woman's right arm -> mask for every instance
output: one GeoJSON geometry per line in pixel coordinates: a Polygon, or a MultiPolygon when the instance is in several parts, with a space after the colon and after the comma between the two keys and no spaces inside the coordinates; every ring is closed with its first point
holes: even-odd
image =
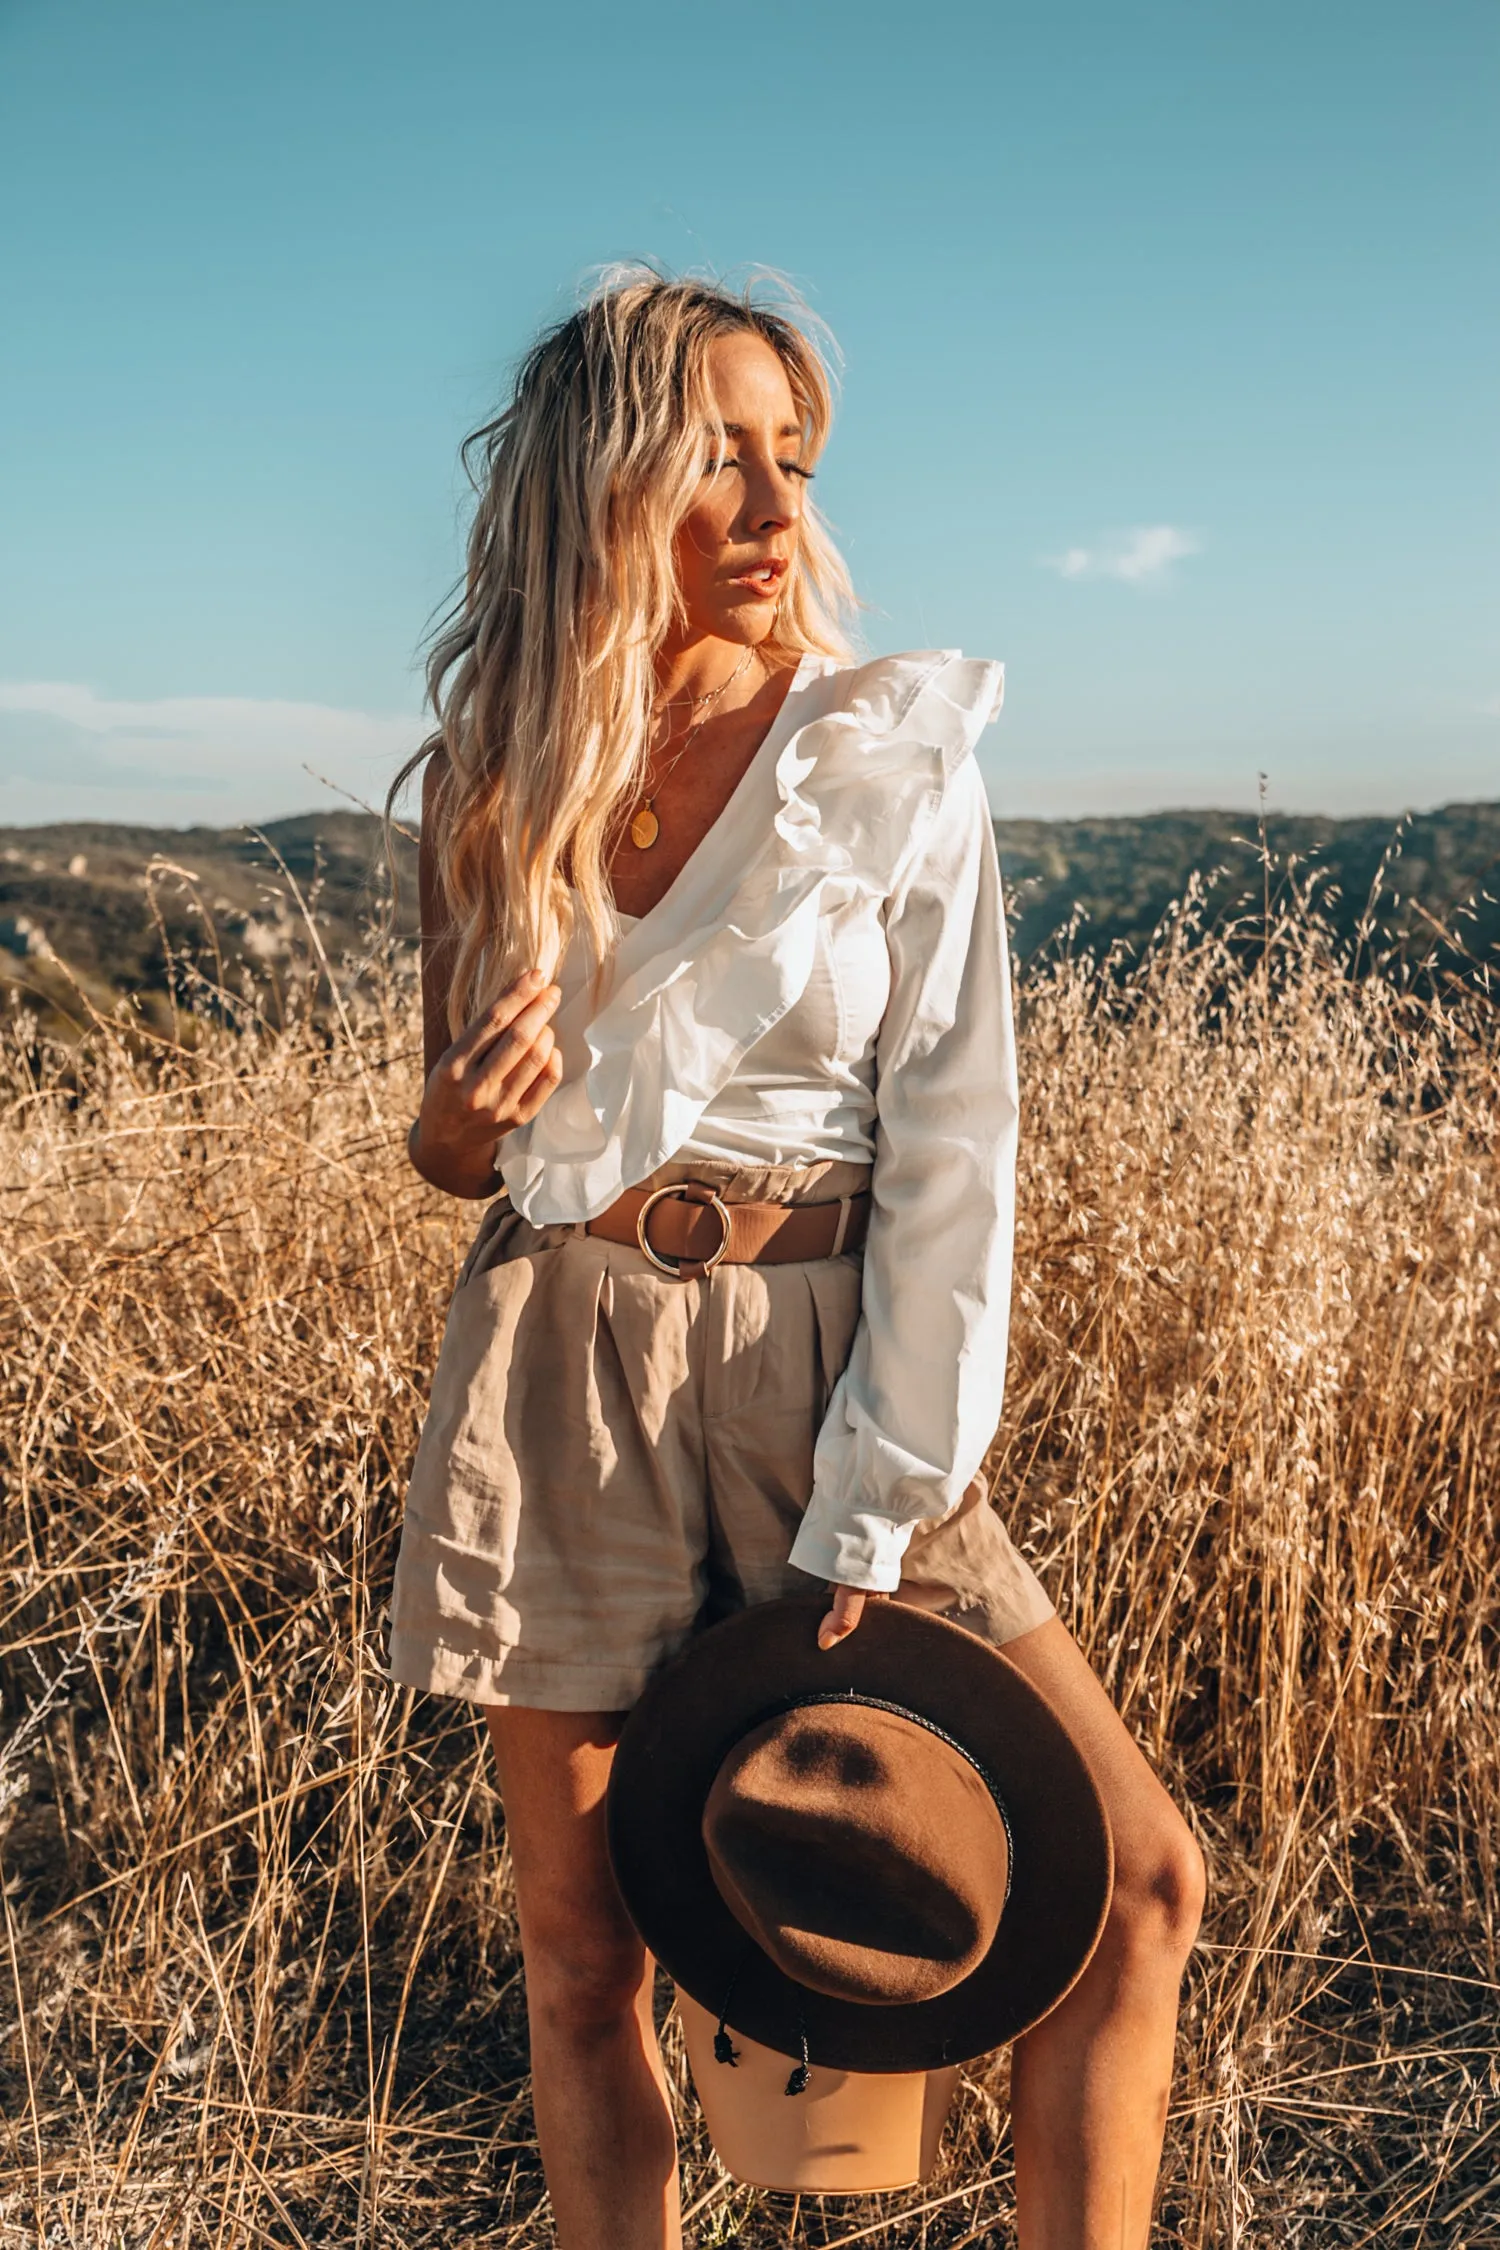
{"type": "Polygon", "coordinates": [[[503,1134],[535,1116],[561,1079],[562,1067],[549,1020],[561,995],[537,970],[528,970],[454,1039],[449,1036],[448,1008],[454,949],[432,840],[447,766],[442,752],[429,759],[424,772],[418,873],[425,1084],[422,1107],[408,1134],[408,1153],[415,1168],[431,1185],[456,1196],[480,1200],[497,1193],[496,1158],[503,1134]]]}

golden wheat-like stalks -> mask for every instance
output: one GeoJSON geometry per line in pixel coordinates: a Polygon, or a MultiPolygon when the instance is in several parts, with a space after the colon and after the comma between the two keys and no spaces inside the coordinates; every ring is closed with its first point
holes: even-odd
{"type": "MultiPolygon", "coordinates": [[[[78,1043],[51,1047],[17,1016],[0,1057],[0,1363],[5,1387],[0,1762],[4,1927],[0,1982],[0,2245],[515,2244],[551,2238],[527,2108],[521,1987],[500,1810],[472,1713],[391,1688],[380,1649],[401,1489],[470,1212],[425,1190],[402,1160],[420,1045],[410,973],[375,960],[329,1011],[200,993],[169,1042],[80,1008],[78,1043]]],[[[1022,978],[1025,1125],[1016,1314],[996,1495],[1150,1754],[1191,1809],[1212,1868],[1213,1909],[1190,1980],[1160,2233],[1178,2245],[1477,2245],[1500,2235],[1495,1884],[1500,1596],[1500,1109],[1495,1010],[1482,985],[1419,998],[1390,964],[1354,982],[1305,899],[1273,903],[1257,932],[1211,932],[1191,898],[1139,964],[1060,954],[1022,978]]],[[[1010,2239],[1003,2062],[971,2075],[940,2178],[904,2199],[784,2203],[727,2184],[696,2129],[673,2027],[691,2241],[957,2246],[1010,2239]]]]}

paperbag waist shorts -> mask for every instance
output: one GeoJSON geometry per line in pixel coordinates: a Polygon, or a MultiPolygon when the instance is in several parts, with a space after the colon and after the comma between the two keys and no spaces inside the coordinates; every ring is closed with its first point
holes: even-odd
{"type": "MultiPolygon", "coordinates": [[[[575,1711],[624,1711],[693,1633],[741,1606],[812,1587],[787,1558],[811,1490],[814,1442],[859,1321],[861,1255],[784,1265],[720,1265],[699,1281],[680,1282],[657,1271],[637,1248],[612,1245],[567,1225],[533,1226],[502,1200],[488,1208],[455,1290],[409,1492],[394,1586],[391,1671],[397,1682],[486,1704],[575,1711]]],[[[1002,1644],[1052,1616],[1052,1606],[976,1480],[948,1518],[913,1533],[900,1594],[1002,1644]]],[[[703,1179],[729,1201],[830,1201],[868,1186],[868,1167],[842,1162],[759,1170],[701,1161],[663,1165],[647,1184],[703,1179]]]]}

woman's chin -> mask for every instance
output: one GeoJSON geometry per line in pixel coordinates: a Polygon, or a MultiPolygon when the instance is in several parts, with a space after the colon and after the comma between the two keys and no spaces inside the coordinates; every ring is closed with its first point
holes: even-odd
{"type": "Polygon", "coordinates": [[[777,605],[758,596],[750,596],[744,601],[718,612],[714,623],[707,628],[717,638],[741,647],[757,647],[771,636],[775,622],[777,605]]]}

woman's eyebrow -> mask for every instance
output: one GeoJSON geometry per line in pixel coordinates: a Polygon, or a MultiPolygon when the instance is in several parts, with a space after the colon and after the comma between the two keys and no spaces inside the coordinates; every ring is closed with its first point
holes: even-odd
{"type": "MultiPolygon", "coordinates": [[[[710,426],[710,435],[728,438],[742,438],[747,435],[746,426],[733,422],[724,423],[710,426]]],[[[800,440],[804,435],[803,427],[794,423],[788,423],[783,425],[777,433],[778,438],[796,438],[800,440]]]]}

